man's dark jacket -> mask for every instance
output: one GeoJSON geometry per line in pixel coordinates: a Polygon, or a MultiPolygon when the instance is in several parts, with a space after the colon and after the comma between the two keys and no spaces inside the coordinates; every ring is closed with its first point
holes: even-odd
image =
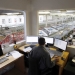
{"type": "Polygon", "coordinates": [[[34,47],[31,51],[29,55],[29,68],[28,75],[49,75],[45,73],[47,73],[51,71],[51,69],[54,65],[52,61],[51,60],[50,55],[47,51],[45,47],[41,46],[36,46],[38,47],[34,47]]]}

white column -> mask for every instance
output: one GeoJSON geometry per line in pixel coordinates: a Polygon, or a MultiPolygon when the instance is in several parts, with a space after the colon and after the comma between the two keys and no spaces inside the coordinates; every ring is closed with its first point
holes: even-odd
{"type": "Polygon", "coordinates": [[[31,20],[31,29],[32,35],[38,35],[38,31],[39,27],[37,26],[39,26],[38,17],[38,12],[36,11],[31,11],[31,18],[30,16],[31,20]]]}

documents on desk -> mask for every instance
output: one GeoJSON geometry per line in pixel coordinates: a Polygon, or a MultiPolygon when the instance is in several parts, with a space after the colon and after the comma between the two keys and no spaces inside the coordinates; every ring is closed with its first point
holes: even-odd
{"type": "Polygon", "coordinates": [[[23,51],[25,52],[29,52],[33,49],[30,47],[26,47],[28,48],[24,48],[23,51]]]}
{"type": "Polygon", "coordinates": [[[9,53],[11,53],[11,54],[15,59],[20,57],[21,55],[22,54],[17,51],[13,51],[9,53]]]}

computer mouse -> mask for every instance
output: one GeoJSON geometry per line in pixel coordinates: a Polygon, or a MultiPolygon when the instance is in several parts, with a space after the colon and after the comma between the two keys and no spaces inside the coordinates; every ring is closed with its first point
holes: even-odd
{"type": "Polygon", "coordinates": [[[65,61],[65,58],[61,57],[61,60],[65,61]]]}

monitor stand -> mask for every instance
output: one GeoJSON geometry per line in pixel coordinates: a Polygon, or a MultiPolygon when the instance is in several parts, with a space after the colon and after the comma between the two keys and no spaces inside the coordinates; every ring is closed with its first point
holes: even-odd
{"type": "Polygon", "coordinates": [[[49,47],[49,49],[52,45],[53,48],[53,45],[51,44],[47,44],[49,43],[45,44],[45,47],[49,47]]]}
{"type": "Polygon", "coordinates": [[[48,46],[53,46],[53,44],[47,43],[48,46]]]}

